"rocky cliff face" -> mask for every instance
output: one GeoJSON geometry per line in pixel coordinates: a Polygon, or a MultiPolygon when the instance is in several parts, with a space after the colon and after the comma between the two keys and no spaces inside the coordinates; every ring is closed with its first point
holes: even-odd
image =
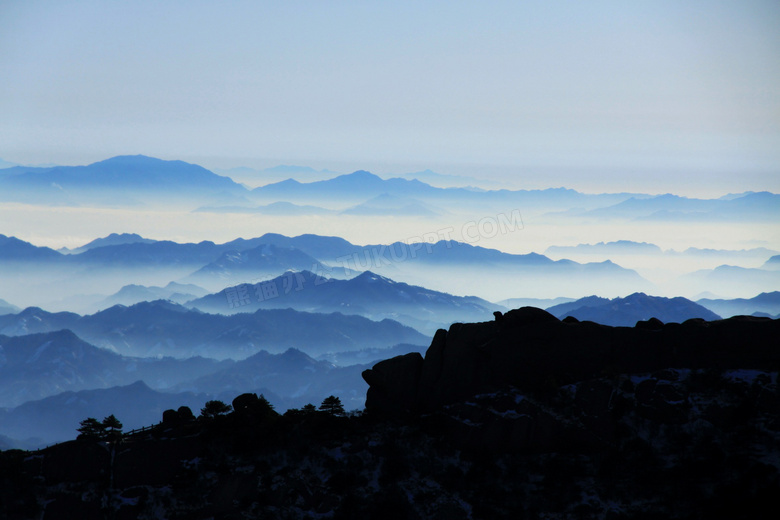
{"type": "Polygon", "coordinates": [[[780,334],[780,321],[749,317],[738,317],[710,322],[699,320],[665,324],[657,320],[638,322],[635,327],[611,327],[569,318],[563,321],[540,309],[525,307],[500,315],[492,322],[452,325],[448,331],[438,330],[424,358],[414,353],[382,361],[362,374],[370,387],[367,394],[366,408],[369,412],[392,416],[434,412],[443,406],[480,394],[514,387],[527,392],[541,392],[609,374],[642,374],[668,368],[703,369],[759,369],[776,370],[780,365],[780,350],[776,347],[780,334]]]}

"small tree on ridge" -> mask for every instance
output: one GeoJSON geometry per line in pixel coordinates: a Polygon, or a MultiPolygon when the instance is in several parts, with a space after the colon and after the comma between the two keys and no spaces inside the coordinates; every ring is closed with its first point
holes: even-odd
{"type": "Polygon", "coordinates": [[[102,420],[102,425],[104,431],[104,435],[107,440],[116,440],[121,438],[122,434],[122,430],[123,424],[112,414],[102,420]]]}
{"type": "Polygon", "coordinates": [[[94,418],[90,417],[80,422],[80,427],[76,430],[79,432],[78,439],[87,440],[98,440],[102,439],[105,433],[105,428],[101,422],[94,418]]]}
{"type": "Polygon", "coordinates": [[[201,417],[208,419],[213,419],[218,416],[227,414],[232,411],[232,406],[218,400],[211,400],[206,402],[204,407],[201,410],[201,417]]]}
{"type": "Polygon", "coordinates": [[[319,410],[334,416],[341,416],[345,415],[345,410],[339,398],[332,395],[325,398],[320,405],[319,410]]]}

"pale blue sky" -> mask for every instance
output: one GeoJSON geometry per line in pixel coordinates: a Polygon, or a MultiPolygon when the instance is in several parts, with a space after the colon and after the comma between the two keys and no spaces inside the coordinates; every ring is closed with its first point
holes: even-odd
{"type": "Polygon", "coordinates": [[[780,8],[778,0],[653,1],[411,2],[214,2],[0,1],[0,157],[13,162],[82,164],[129,152],[187,160],[210,167],[265,166],[294,163],[349,171],[363,167],[378,172],[430,167],[441,172],[473,175],[511,175],[535,188],[541,185],[626,189],[647,184],[653,172],[669,186],[713,182],[724,189],[780,189],[780,8]]]}

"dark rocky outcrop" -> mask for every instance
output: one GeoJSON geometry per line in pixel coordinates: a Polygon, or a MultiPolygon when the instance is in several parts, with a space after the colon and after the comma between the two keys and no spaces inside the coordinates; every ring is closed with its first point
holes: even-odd
{"type": "MultiPolygon", "coordinates": [[[[396,357],[380,362],[371,369],[363,372],[363,377],[370,386],[368,392],[367,399],[376,404],[380,409],[390,411],[393,415],[400,414],[407,410],[415,408],[419,391],[418,386],[424,359],[419,353],[415,352],[396,357]]],[[[439,331],[434,338],[434,345],[439,335],[439,331]]]]}
{"type": "Polygon", "coordinates": [[[670,368],[706,369],[749,368],[776,370],[780,365],[780,349],[777,344],[780,333],[780,320],[744,316],[710,322],[698,319],[665,324],[654,318],[632,327],[613,327],[572,320],[561,321],[545,311],[530,306],[508,312],[493,322],[452,325],[448,331],[438,330],[423,360],[411,355],[382,361],[362,374],[370,386],[365,407],[372,413],[391,415],[431,412],[479,393],[515,387],[524,391],[539,392],[610,373],[635,374],[670,368]]]}

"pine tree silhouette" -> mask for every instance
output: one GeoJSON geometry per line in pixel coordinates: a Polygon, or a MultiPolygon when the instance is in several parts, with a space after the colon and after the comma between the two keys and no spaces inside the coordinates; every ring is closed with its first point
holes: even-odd
{"type": "Polygon", "coordinates": [[[327,413],[334,416],[341,416],[345,415],[345,410],[339,398],[332,395],[325,398],[320,405],[319,410],[327,413]]]}

